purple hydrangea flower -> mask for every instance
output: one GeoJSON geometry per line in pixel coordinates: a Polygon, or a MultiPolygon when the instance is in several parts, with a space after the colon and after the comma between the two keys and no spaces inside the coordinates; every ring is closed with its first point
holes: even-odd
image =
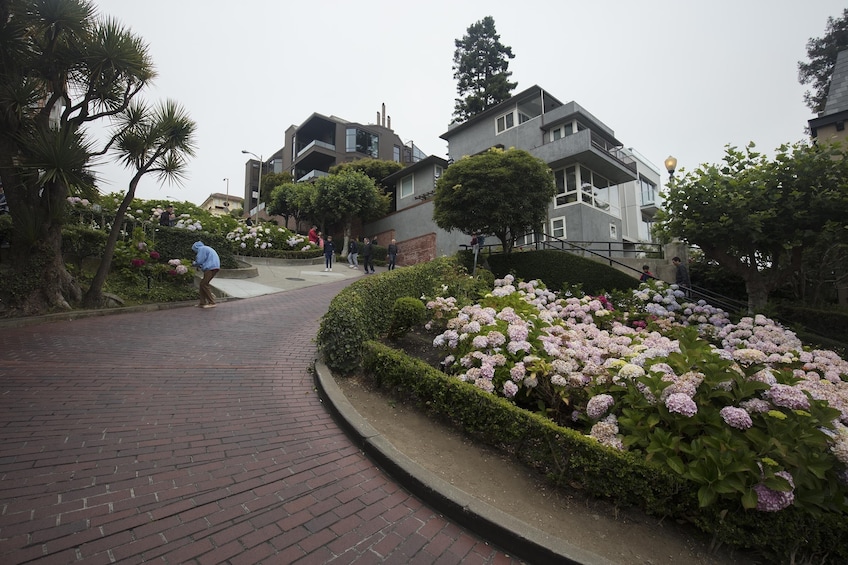
{"type": "Polygon", "coordinates": [[[801,389],[792,386],[780,384],[774,384],[766,394],[771,401],[777,406],[788,408],[794,410],[800,409],[805,410],[809,408],[809,399],[801,389]]]}
{"type": "Polygon", "coordinates": [[[793,490],[787,491],[776,491],[769,488],[762,484],[758,484],[753,487],[758,497],[757,510],[765,512],[776,512],[785,509],[793,503],[794,499],[794,482],[791,475],[785,471],[781,471],[774,474],[786,479],[789,483],[793,490]]]}
{"type": "Polygon", "coordinates": [[[752,420],[746,409],[731,406],[727,406],[721,409],[720,414],[725,422],[732,427],[742,430],[752,427],[752,420]]]}
{"type": "Polygon", "coordinates": [[[586,412],[590,419],[597,420],[604,416],[614,403],[613,397],[607,394],[600,394],[592,397],[588,402],[586,408],[586,412]]]}
{"type": "Polygon", "coordinates": [[[695,415],[698,411],[696,403],[688,395],[681,393],[676,393],[669,395],[665,402],[665,404],[669,411],[688,417],[695,415]]]}

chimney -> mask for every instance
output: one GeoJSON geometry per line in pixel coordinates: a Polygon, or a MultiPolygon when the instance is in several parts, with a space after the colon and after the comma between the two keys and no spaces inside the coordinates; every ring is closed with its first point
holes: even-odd
{"type": "Polygon", "coordinates": [[[382,103],[382,112],[383,120],[381,125],[384,127],[385,127],[386,123],[385,124],[386,108],[385,103],[382,103]]]}
{"type": "Polygon", "coordinates": [[[379,111],[377,113],[377,119],[376,123],[379,125],[381,121],[381,115],[379,111]]]}
{"type": "Polygon", "coordinates": [[[391,131],[391,118],[389,117],[387,117],[387,126],[391,131]]]}

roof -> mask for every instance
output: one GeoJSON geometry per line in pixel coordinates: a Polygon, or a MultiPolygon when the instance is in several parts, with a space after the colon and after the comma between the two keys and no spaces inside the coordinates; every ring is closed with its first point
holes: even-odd
{"type": "Polygon", "coordinates": [[[848,50],[843,50],[838,53],[826,101],[825,109],[822,116],[838,113],[848,110],[848,50]]]}
{"type": "Polygon", "coordinates": [[[437,165],[445,168],[449,165],[448,161],[440,157],[431,155],[419,161],[409,165],[389,175],[380,181],[384,183],[390,184],[419,170],[437,165]]]}
{"type": "Polygon", "coordinates": [[[534,85],[518,93],[503,101],[471,117],[465,121],[457,124],[452,124],[447,131],[438,137],[447,140],[458,132],[464,130],[472,124],[477,122],[501,111],[504,107],[515,104],[519,101],[527,98],[531,96],[538,96],[540,92],[541,94],[556,105],[561,107],[561,102],[548,93],[538,85],[534,85]]]}

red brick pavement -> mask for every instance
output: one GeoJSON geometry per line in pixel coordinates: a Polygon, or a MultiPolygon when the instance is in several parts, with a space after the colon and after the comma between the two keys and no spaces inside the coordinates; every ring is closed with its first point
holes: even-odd
{"type": "Polygon", "coordinates": [[[0,563],[279,563],[315,564],[326,563],[506,564],[519,562],[438,514],[399,486],[356,449],[320,402],[309,368],[315,356],[314,335],[330,300],[347,282],[339,282],[221,304],[215,309],[184,308],[146,313],[134,313],[0,329],[0,563]]]}

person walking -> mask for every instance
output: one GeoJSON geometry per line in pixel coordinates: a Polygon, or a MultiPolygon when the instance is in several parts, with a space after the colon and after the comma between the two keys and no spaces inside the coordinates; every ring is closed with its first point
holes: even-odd
{"type": "Polygon", "coordinates": [[[214,297],[211,290],[211,281],[218,272],[220,268],[220,260],[216,251],[212,248],[206,245],[201,241],[197,241],[192,246],[192,250],[196,253],[196,257],[192,265],[200,268],[203,273],[203,278],[199,284],[200,298],[199,307],[206,308],[214,308],[216,305],[214,297]]]}
{"type": "Polygon", "coordinates": [[[173,205],[169,205],[166,210],[161,213],[159,219],[160,226],[173,227],[176,223],[176,217],[173,205]]]}
{"type": "Polygon", "coordinates": [[[324,241],[323,247],[325,259],[325,267],[324,272],[332,271],[332,267],[333,263],[335,247],[334,246],[332,235],[328,235],[326,241],[324,241]]]}
{"type": "Polygon", "coordinates": [[[355,238],[351,238],[349,242],[348,249],[348,260],[349,268],[358,269],[358,249],[359,251],[358,243],[355,238]]]}
{"type": "Polygon", "coordinates": [[[675,282],[681,289],[685,291],[688,297],[691,286],[691,282],[688,270],[686,266],[682,264],[680,257],[676,256],[671,260],[676,269],[675,276],[675,282]]]}
{"type": "Polygon", "coordinates": [[[388,263],[388,270],[393,270],[395,269],[398,252],[398,247],[396,243],[396,239],[392,238],[390,243],[387,249],[388,263]]]}
{"type": "Polygon", "coordinates": [[[374,269],[373,258],[373,245],[370,240],[367,236],[364,240],[362,252],[364,274],[372,274],[376,271],[374,269]]]}

